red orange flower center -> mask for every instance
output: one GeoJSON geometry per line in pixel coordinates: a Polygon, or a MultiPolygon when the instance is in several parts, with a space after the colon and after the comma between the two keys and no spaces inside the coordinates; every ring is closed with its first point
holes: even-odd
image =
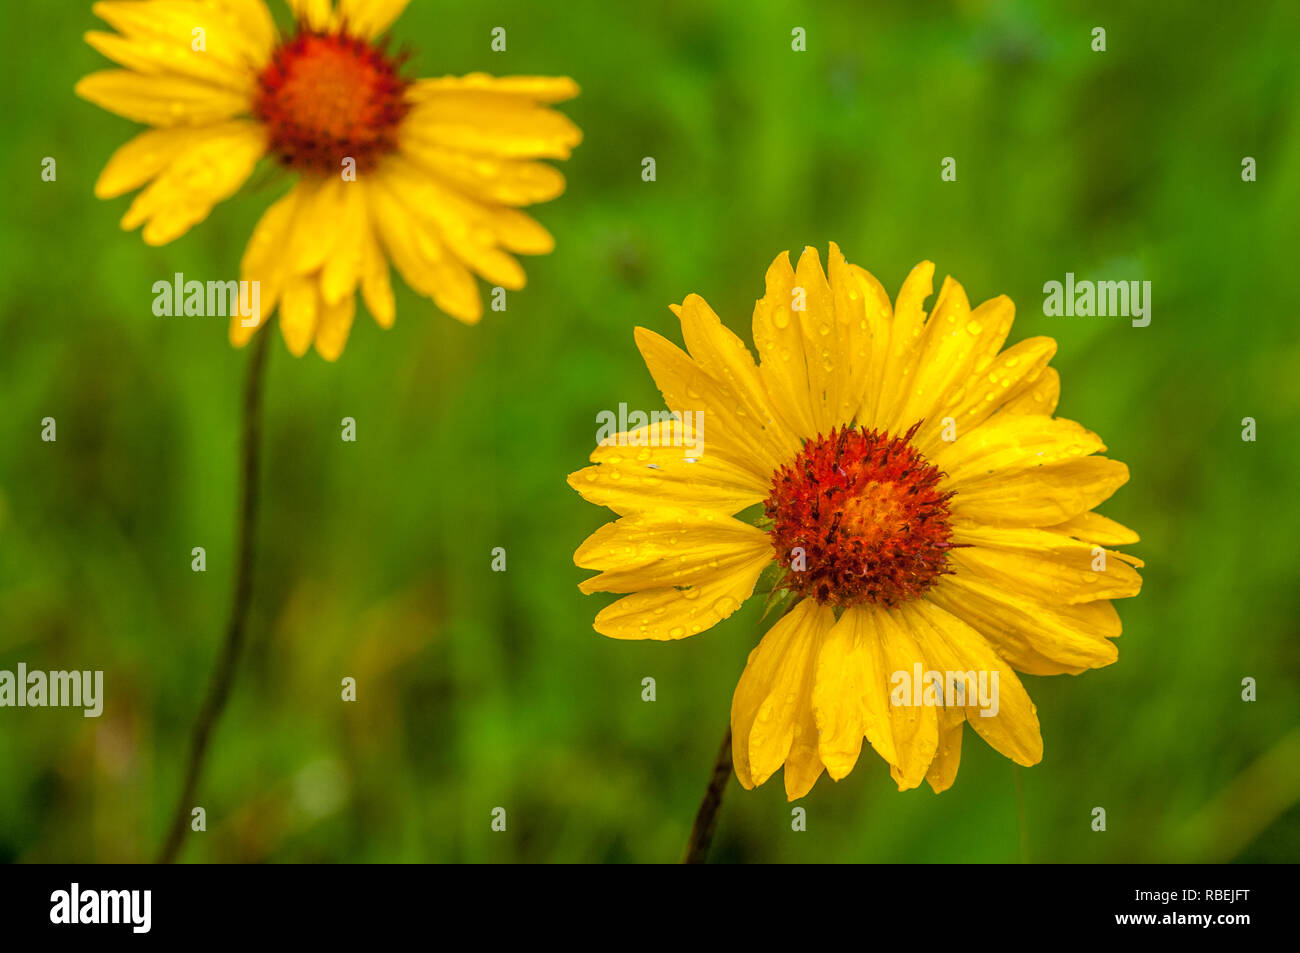
{"type": "Polygon", "coordinates": [[[297,34],[279,46],[259,78],[259,91],[252,111],[267,127],[271,147],[285,164],[302,171],[340,174],[346,167],[345,160],[351,158],[360,172],[372,168],[381,157],[395,148],[397,126],[410,108],[404,96],[409,83],[399,75],[400,58],[389,57],[382,49],[342,32],[328,34],[312,32],[300,26],[297,34]]]}
{"type": "Polygon", "coordinates": [[[865,603],[893,607],[923,594],[947,569],[947,552],[952,548],[948,506],[952,493],[937,489],[942,475],[910,442],[916,426],[901,437],[855,428],[833,429],[829,436],[806,441],[798,457],[775,474],[764,512],[773,523],[769,531],[779,564],[787,570],[782,587],[822,603],[844,608],[865,603]]]}

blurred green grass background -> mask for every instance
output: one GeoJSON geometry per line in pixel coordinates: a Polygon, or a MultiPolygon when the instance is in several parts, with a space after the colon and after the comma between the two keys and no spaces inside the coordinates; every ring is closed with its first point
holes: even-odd
{"type": "MultiPolygon", "coordinates": [[[[564,109],[584,130],[563,198],[533,211],[558,239],[554,255],[525,261],[530,283],[476,328],[463,327],[399,284],[397,326],[384,333],[362,311],[340,362],[291,358],[276,332],[269,368],[260,547],[249,649],[199,791],[209,831],[189,836],[183,858],[206,861],[676,861],[689,830],[747,653],[759,636],[757,599],[717,629],[676,644],[613,642],[590,628],[605,597],[582,597],[571,552],[609,514],[578,499],[563,479],[587,460],[602,408],[662,406],[631,339],[639,323],[681,340],[667,304],[700,292],[742,337],[773,256],[833,240],[893,291],[923,257],[962,282],[974,302],[1007,292],[1020,313],[1012,338],[1052,334],[1064,386],[1059,412],[1099,432],[1133,477],[1101,511],[1143,534],[1144,592],[1118,605],[1125,624],[1118,664],[1080,677],[1026,678],[1046,738],[1043,763],[1023,772],[1025,854],[1034,861],[1295,860],[1300,857],[1300,596],[1296,566],[1300,351],[1293,289],[1300,185],[1296,6],[1281,1],[1198,17],[1172,5],[997,2],[885,3],[446,4],[415,1],[391,32],[416,74],[571,74],[584,92],[564,109]],[[1075,276],[1152,281],[1152,324],[1135,330],[1124,319],[1044,317],[1042,284],[1075,276]],[[339,701],[342,677],[358,678],[358,702],[339,701]],[[507,27],[508,52],[489,51],[492,27],[507,27]],[[1241,182],[1241,157],[1258,159],[1258,182],[1241,182]],[[507,548],[508,572],[489,571],[494,546],[507,548]],[[942,157],[957,158],[957,182],[940,182],[942,157]],[[357,443],[340,441],[342,417],[357,419],[357,443]],[[658,181],[641,181],[641,157],[656,157],[658,181]],[[1090,50],[1092,27],[1107,28],[1107,52],[1090,50]],[[1258,442],[1240,440],[1244,416],[1258,420],[1258,442]],[[1258,702],[1240,700],[1245,676],[1258,679],[1258,702]],[[489,830],[496,806],[508,810],[507,833],[489,830]],[[657,702],[641,702],[642,678],[657,679],[657,702]],[[1090,830],[1094,806],[1107,809],[1107,832],[1090,830]],[[795,26],[807,30],[807,52],[790,50],[795,26]]],[[[189,732],[225,625],[231,583],[240,391],[248,355],[227,345],[224,319],[154,317],[151,284],[178,271],[193,279],[232,278],[256,218],[290,183],[270,165],[184,238],[156,250],[116,225],[130,198],[97,202],[91,186],[107,158],[138,128],[72,96],[78,77],[109,65],[80,36],[100,24],[82,2],[7,5],[0,242],[0,668],[104,669],[107,705],[98,721],[73,710],[0,710],[0,861],[138,861],[153,857],[176,796],[189,732]],[[207,547],[208,572],[190,572],[191,547],[207,547]],[[58,159],[57,183],[40,181],[41,157],[58,159]],[[57,418],[58,443],[39,440],[44,416],[57,418]]],[[[872,753],[840,784],[824,777],[806,800],[807,832],[794,833],[779,776],[754,793],[730,784],[713,853],[721,861],[1016,861],[1022,857],[1014,768],[967,730],[958,782],[948,793],[898,792],[872,753]]]]}

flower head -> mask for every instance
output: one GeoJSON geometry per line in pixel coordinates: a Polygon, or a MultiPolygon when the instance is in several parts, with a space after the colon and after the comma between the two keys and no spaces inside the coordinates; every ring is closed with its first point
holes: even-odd
{"type": "Polygon", "coordinates": [[[290,0],[297,22],[293,34],[279,35],[262,0],[116,0],[94,4],[94,11],[118,32],[88,32],[87,42],[125,68],[92,73],[77,84],[76,93],[108,110],[152,127],[116,151],[94,186],[97,196],[108,199],[141,188],[121,222],[127,230],[142,226],[145,242],[160,246],[184,234],[242,186],[264,155],[298,176],[292,190],[268,209],[255,228],[241,263],[241,278],[260,282],[261,313],[255,320],[231,319],[231,342],[242,346],[277,308],[287,347],[300,356],[312,346],[329,361],[338,358],[350,332],[358,290],[378,324],[391,327],[396,313],[389,275],[390,259],[411,287],[463,322],[475,323],[483,313],[474,274],[508,290],[524,287],[525,273],[513,254],[548,254],[555,244],[549,233],[517,208],[556,197],[565,189],[561,173],[536,159],[565,159],[582,138],[578,128],[548,105],[574,97],[579,90],[570,78],[469,76],[419,80],[406,77],[403,56],[391,55],[378,38],[407,5],[402,0],[290,0]]]}
{"type": "Polygon", "coordinates": [[[636,342],[674,417],[605,440],[568,482],[588,500],[612,508],[620,517],[597,530],[574,554],[578,566],[601,571],[580,588],[626,594],[596,614],[595,630],[614,638],[674,640],[702,632],[734,613],[764,577],[771,580],[770,598],[789,607],[750,654],[732,702],[733,763],[744,787],[760,785],[782,766],[788,797],[804,796],[824,770],[837,781],[853,769],[865,741],[886,761],[901,790],[927,782],[938,792],[954,783],[965,722],[1000,753],[1025,766],[1039,762],[1043,751],[1036,711],[1016,673],[1076,673],[1115,661],[1120,622],[1110,600],[1138,594],[1141,561],[1108,548],[1137,541],[1136,533],[1091,511],[1129,478],[1124,464],[1098,455],[1106,446],[1083,426],[1054,416],[1059,393],[1052,338],[1033,337],[1004,350],[1015,307],[1004,295],[972,309],[960,284],[946,278],[928,315],[934,266],[926,261],[912,270],[893,303],[874,276],[845,260],[833,243],[826,273],[815,250],[806,248],[795,270],[784,253],[768,268],[766,293],[753,310],[753,334],[760,362],[695,294],[675,308],[688,351],[638,327],[636,342]],[[679,437],[688,412],[703,415],[703,451],[686,456],[679,437]]]}

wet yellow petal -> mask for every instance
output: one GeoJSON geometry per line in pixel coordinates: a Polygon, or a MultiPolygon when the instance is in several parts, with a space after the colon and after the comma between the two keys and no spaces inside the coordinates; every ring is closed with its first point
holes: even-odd
{"type": "MultiPolygon", "coordinates": [[[[983,358],[977,359],[969,375],[948,393],[918,431],[913,442],[929,458],[942,451],[947,442],[944,431],[948,418],[953,422],[947,436],[955,438],[970,432],[990,418],[995,412],[1014,413],[1030,412],[1050,416],[1056,404],[1048,405],[1044,385],[1054,372],[1046,366],[1056,351],[1056,341],[1046,337],[1035,337],[1021,342],[985,363],[983,358]],[[1023,410],[1019,401],[1028,400],[1023,410]],[[1036,403],[1037,410],[1029,410],[1036,403]]],[[[972,319],[982,310],[983,305],[972,313],[972,319]]]]}
{"type": "MultiPolygon", "coordinates": [[[[835,621],[830,608],[818,606],[813,600],[802,600],[770,629],[750,655],[733,697],[731,719],[734,762],[738,778],[747,789],[760,785],[784,764],[796,739],[797,727],[801,744],[811,743],[805,736],[816,659],[823,638],[835,621]]],[[[796,770],[794,781],[807,780],[799,776],[809,768],[805,760],[802,771],[796,770]]]]}
{"type": "Polygon", "coordinates": [[[693,635],[712,627],[735,612],[752,593],[759,575],[771,562],[770,552],[763,552],[717,576],[682,589],[668,587],[637,592],[616,601],[597,614],[593,627],[602,634],[621,639],[675,640],[693,635]]]}
{"type": "Polygon", "coordinates": [[[1091,456],[1025,469],[1002,472],[977,481],[967,481],[950,503],[950,511],[956,518],[996,526],[1046,526],[1066,521],[1102,503],[1129,479],[1129,472],[1126,464],[1103,457],[1091,456]]]}
{"type": "Polygon", "coordinates": [[[830,414],[836,424],[842,425],[858,419],[869,385],[875,321],[892,320],[889,299],[877,282],[869,273],[848,264],[836,243],[830,242],[827,269],[835,317],[832,348],[835,372],[830,383],[830,414]]]}
{"type": "Polygon", "coordinates": [[[803,797],[810,791],[825,769],[819,755],[815,720],[807,699],[806,685],[794,726],[790,749],[784,763],[784,784],[788,800],[793,801],[803,797]]]}
{"type": "Polygon", "coordinates": [[[742,340],[728,329],[700,295],[689,295],[680,307],[674,309],[681,323],[684,342],[691,357],[717,384],[719,399],[735,407],[737,417],[743,420],[746,440],[764,444],[770,460],[782,460],[793,456],[800,448],[799,437],[781,426],[772,409],[752,356],[742,340]]]}
{"type": "Polygon", "coordinates": [[[955,781],[960,763],[962,735],[967,718],[959,710],[941,709],[938,713],[939,729],[939,743],[934,759],[927,772],[926,781],[936,793],[941,793],[951,787],[955,781]]]}
{"type": "MultiPolygon", "coordinates": [[[[843,613],[826,637],[817,663],[812,704],[819,736],[820,759],[833,779],[838,780],[848,775],[857,762],[866,732],[868,707],[874,707],[876,727],[884,726],[887,718],[882,688],[886,683],[885,674],[875,669],[876,643],[868,611],[852,607],[843,613]]],[[[886,732],[879,736],[889,741],[890,758],[894,757],[891,736],[886,732]]]]}
{"type": "Polygon", "coordinates": [[[924,260],[910,271],[901,288],[896,300],[887,348],[875,347],[873,359],[873,372],[878,381],[874,412],[870,417],[866,415],[866,401],[861,419],[864,424],[875,428],[885,427],[897,420],[912,384],[918,343],[924,328],[926,313],[923,304],[933,292],[934,264],[924,260]]]}
{"type": "Polygon", "coordinates": [[[945,444],[931,458],[931,463],[947,474],[945,488],[960,492],[985,482],[1000,480],[1008,475],[1104,451],[1107,447],[1098,436],[1075,422],[1061,418],[998,414],[985,423],[945,444]]]}
{"type": "Polygon", "coordinates": [[[582,591],[631,592],[669,586],[683,587],[698,584],[764,556],[771,559],[771,546],[766,534],[753,526],[719,513],[681,507],[625,516],[596,530],[576,551],[573,562],[580,567],[604,571],[581,584],[582,591]]]}
{"type": "Polygon", "coordinates": [[[696,436],[693,422],[686,428],[677,420],[662,421],[612,436],[608,445],[598,446],[590,458],[595,465],[570,474],[568,483],[590,502],[609,507],[621,514],[652,510],[667,506],[691,506],[732,514],[767,497],[769,487],[753,475],[713,455],[697,455],[691,450],[696,436]]]}
{"type": "Polygon", "coordinates": [[[683,414],[693,411],[704,412],[704,454],[716,454],[734,465],[750,472],[759,480],[770,481],[774,472],[784,461],[773,454],[763,437],[760,423],[745,416],[735,402],[734,393],[710,375],[686,354],[662,336],[639,326],[634,332],[638,348],[668,407],[683,414]]]}
{"type": "Polygon", "coordinates": [[[1061,533],[1085,541],[1108,546],[1133,544],[1139,541],[1138,533],[1114,521],[1093,512],[1085,512],[1063,523],[1050,527],[1053,532],[1061,533]]]}
{"type": "Polygon", "coordinates": [[[1110,664],[1118,658],[1118,650],[1110,638],[1120,635],[1119,619],[1109,601],[1103,600],[1077,605],[1046,605],[1034,598],[1003,590],[967,575],[945,576],[928,592],[926,598],[967,623],[985,637],[999,655],[1007,660],[1016,670],[1032,674],[1076,673],[1110,664]]]}
{"type": "Polygon", "coordinates": [[[1004,414],[1039,414],[1050,415],[1055,413],[1060,397],[1060,376],[1056,369],[1049,367],[1030,385],[1021,389],[1007,400],[1000,412],[1004,414]]]}
{"type": "MultiPolygon", "coordinates": [[[[891,761],[891,775],[901,790],[917,787],[924,780],[938,748],[938,722],[936,709],[932,706],[913,704],[913,698],[905,696],[899,704],[899,680],[902,675],[913,682],[918,663],[923,673],[927,667],[927,661],[913,631],[904,616],[895,611],[877,609],[871,612],[881,650],[879,670],[886,677],[887,683],[875,689],[888,699],[888,732],[895,756],[891,761]]],[[[877,746],[878,753],[884,754],[882,746],[877,746]]]]}
{"type": "Polygon", "coordinates": [[[958,522],[953,528],[953,541],[965,547],[953,550],[949,557],[955,568],[992,585],[1051,603],[1074,604],[1136,595],[1141,587],[1141,577],[1118,553],[1042,529],[986,527],[958,522]]]}
{"type": "Polygon", "coordinates": [[[769,397],[773,411],[784,423],[787,429],[802,437],[816,437],[819,413],[814,411],[804,350],[804,339],[800,314],[795,312],[797,281],[787,253],[781,253],[767,270],[765,295],[755,303],[752,321],[752,334],[760,356],[759,373],[769,397]]]}
{"type": "Polygon", "coordinates": [[[995,750],[1019,764],[1029,766],[1042,759],[1042,741],[1035,707],[1013,669],[973,627],[924,598],[900,606],[900,614],[919,644],[930,669],[944,675],[944,704],[948,703],[949,683],[960,689],[951,691],[958,710],[964,710],[966,720],[995,750]],[[947,678],[949,672],[956,676],[951,684],[947,678]]]}

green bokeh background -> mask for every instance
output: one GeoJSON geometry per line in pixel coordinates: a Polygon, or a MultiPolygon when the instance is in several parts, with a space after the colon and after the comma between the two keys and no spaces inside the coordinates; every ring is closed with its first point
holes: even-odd
{"type": "MultiPolygon", "coordinates": [[[[209,831],[188,836],[186,861],[674,861],[680,853],[724,728],[735,682],[760,631],[758,599],[713,631],[675,644],[616,642],[595,634],[590,619],[610,597],[580,595],[572,550],[608,516],[564,485],[592,448],[600,409],[662,405],[631,339],[635,324],[681,339],[667,304],[697,291],[743,336],[773,256],[834,240],[894,292],[913,263],[930,257],[977,301],[1005,292],[1020,306],[1012,338],[1056,336],[1065,415],[1099,432],[1133,477],[1101,511],[1140,530],[1145,588],[1124,603],[1119,663],[1078,677],[1025,678],[1041,718],[1046,754],[1016,792],[1016,769],[967,730],[958,782],[947,793],[899,792],[872,753],[840,784],[823,777],[805,801],[808,831],[795,833],[779,776],[754,793],[730,783],[713,853],[721,861],[1292,861],[1300,859],[1300,596],[1296,567],[1300,355],[1294,289],[1300,185],[1296,6],[1282,2],[1196,15],[1176,4],[993,3],[439,3],[416,1],[391,31],[416,73],[572,74],[584,93],[562,109],[585,130],[561,198],[533,211],[558,239],[554,255],[526,260],[528,287],[473,329],[447,318],[396,280],[398,323],[384,332],[361,312],[341,361],[291,358],[276,331],[269,367],[260,548],[248,650],[200,790],[209,831]],[[1152,281],[1152,324],[1136,330],[1123,319],[1044,317],[1042,284],[1076,276],[1152,281]],[[358,678],[359,701],[340,702],[341,677],[358,678]],[[508,53],[489,51],[492,27],[507,27],[508,53]],[[489,571],[494,546],[507,548],[508,572],[489,571]],[[357,443],[340,441],[342,417],[357,419],[357,443]],[[957,182],[940,181],[942,157],[957,158],[957,182]],[[1258,182],[1241,181],[1242,157],[1257,158],[1258,182]],[[657,158],[657,182],[641,181],[642,157],[657,158]],[[1242,678],[1258,679],[1258,701],[1241,701],[1242,678]],[[1107,29],[1107,52],[1090,50],[1092,27],[1107,29]],[[508,831],[489,830],[496,806],[508,809],[508,831]],[[1245,416],[1258,421],[1257,443],[1240,439],[1245,416]],[[641,701],[642,678],[657,679],[657,701],[641,701]],[[807,30],[807,52],[791,51],[793,27],[807,30]],[[1106,833],[1090,829],[1095,806],[1107,809],[1106,833]]],[[[177,794],[188,735],[225,625],[231,588],[240,394],[248,353],[230,348],[222,318],[155,318],[150,287],[159,278],[233,278],[253,222],[290,183],[272,164],[184,238],[156,250],[116,224],[130,200],[96,201],[91,186],[110,154],[138,128],[72,96],[77,78],[108,65],[80,36],[100,24],[84,3],[5,4],[0,289],[0,668],[104,669],[108,705],[98,721],[71,710],[0,709],[0,860],[135,861],[153,857],[177,794]],[[191,547],[207,547],[207,573],[190,571],[191,547]],[[57,182],[40,181],[41,157],[57,158],[57,182]],[[39,440],[44,416],[57,418],[57,443],[39,440]]]]}

